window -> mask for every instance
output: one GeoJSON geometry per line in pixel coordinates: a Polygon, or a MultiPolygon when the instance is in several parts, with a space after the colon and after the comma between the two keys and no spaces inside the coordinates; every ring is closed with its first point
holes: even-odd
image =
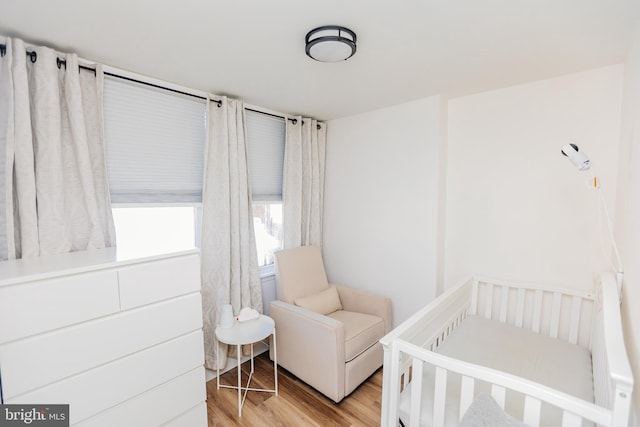
{"type": "Polygon", "coordinates": [[[198,244],[203,180],[206,115],[205,101],[159,88],[115,77],[106,77],[104,84],[104,110],[105,146],[108,174],[119,253],[129,257],[171,252],[193,248],[198,244]]]}
{"type": "MultiPolygon", "coordinates": [[[[199,245],[206,131],[206,102],[198,99],[141,83],[116,77],[105,77],[104,89],[105,150],[115,225],[119,250],[131,256],[188,249],[199,245]]],[[[284,119],[246,109],[247,149],[253,199],[253,217],[259,265],[263,267],[273,264],[273,252],[282,248],[283,234],[282,195],[285,131],[284,119]]]]}
{"type": "Polygon", "coordinates": [[[196,213],[197,208],[191,207],[113,207],[113,214],[117,236],[118,254],[128,258],[192,249],[196,247],[196,231],[198,223],[196,213]]]}
{"type": "Polygon", "coordinates": [[[264,267],[273,264],[273,252],[282,248],[283,236],[282,187],[284,157],[285,127],[283,119],[247,110],[245,115],[246,121],[249,169],[250,173],[253,202],[253,215],[259,266],[264,267]]]}
{"type": "Polygon", "coordinates": [[[264,266],[273,264],[274,260],[274,252],[281,249],[283,240],[282,202],[253,202],[253,211],[254,227],[259,266],[264,266]]]}
{"type": "Polygon", "coordinates": [[[104,79],[104,95],[105,147],[111,198],[113,203],[201,203],[204,163],[206,104],[203,100],[138,83],[113,77],[104,79]]]}

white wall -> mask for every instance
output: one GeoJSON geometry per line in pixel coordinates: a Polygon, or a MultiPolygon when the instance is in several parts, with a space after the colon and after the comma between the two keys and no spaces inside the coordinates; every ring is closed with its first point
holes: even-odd
{"type": "Polygon", "coordinates": [[[635,378],[634,403],[636,425],[640,422],[640,317],[636,311],[640,305],[640,151],[640,91],[640,25],[639,23],[625,66],[623,115],[619,157],[619,163],[617,212],[615,225],[616,235],[625,269],[625,274],[622,309],[623,324],[628,355],[633,369],[635,378]]]}
{"type": "Polygon", "coordinates": [[[393,301],[394,321],[396,325],[435,297],[436,292],[438,209],[438,162],[441,133],[441,97],[431,97],[420,100],[328,122],[323,256],[330,281],[367,290],[391,297],[393,301]]]}
{"type": "Polygon", "coordinates": [[[616,175],[622,92],[623,66],[618,65],[449,100],[447,182],[445,283],[449,286],[472,272],[502,278],[586,288],[591,288],[599,271],[606,269],[608,249],[607,235],[599,229],[596,192],[585,188],[586,174],[578,172],[560,153],[561,146],[572,141],[589,155],[597,168],[609,208],[612,213],[616,192],[616,175]]]}

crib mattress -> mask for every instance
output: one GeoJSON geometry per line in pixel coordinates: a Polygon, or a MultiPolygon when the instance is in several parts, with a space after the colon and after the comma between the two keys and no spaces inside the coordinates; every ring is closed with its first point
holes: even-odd
{"type": "MultiPolygon", "coordinates": [[[[590,352],[585,348],[510,325],[476,316],[470,316],[455,329],[436,352],[453,358],[488,367],[522,377],[575,396],[588,401],[594,402],[591,356],[590,352]]],[[[459,410],[460,376],[449,373],[447,385],[446,410],[447,425],[457,425],[459,410]]],[[[431,425],[433,398],[434,376],[434,368],[425,365],[423,382],[421,426],[431,425]]],[[[523,396],[516,396],[508,392],[505,407],[506,412],[521,420],[524,402],[523,396]]],[[[561,412],[544,406],[541,416],[541,425],[560,425],[561,412]]],[[[410,386],[401,394],[400,409],[400,417],[404,420],[409,420],[410,396],[410,386]]],[[[475,392],[490,392],[489,384],[476,382],[475,392]]]]}

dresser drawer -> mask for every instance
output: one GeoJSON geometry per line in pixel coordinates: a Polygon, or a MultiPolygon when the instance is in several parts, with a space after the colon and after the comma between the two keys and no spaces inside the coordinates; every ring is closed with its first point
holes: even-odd
{"type": "Polygon", "coordinates": [[[206,402],[202,402],[188,411],[184,413],[176,418],[162,425],[162,427],[182,427],[186,426],[193,427],[204,427],[208,425],[207,412],[207,407],[206,402]]]}
{"type": "Polygon", "coordinates": [[[182,420],[184,416],[184,423],[175,425],[194,427],[207,427],[207,421],[206,408],[203,415],[190,414],[194,407],[205,407],[206,391],[204,367],[199,367],[172,380],[119,405],[107,410],[76,425],[78,427],[100,427],[109,426],[126,427],[159,426],[171,420],[182,420]]]}
{"type": "Polygon", "coordinates": [[[185,256],[164,260],[160,262],[149,262],[133,266],[125,267],[119,270],[119,279],[121,306],[123,310],[133,308],[182,295],[200,291],[200,263],[198,254],[185,256]]]}
{"type": "Polygon", "coordinates": [[[70,404],[70,423],[75,424],[103,411],[116,406],[178,377],[203,365],[203,338],[202,331],[197,331],[112,362],[81,373],[13,398],[5,399],[5,404],[43,402],[54,404],[70,404]]]}
{"type": "MultiPolygon", "coordinates": [[[[0,344],[17,339],[86,321],[117,312],[119,308],[117,273],[113,270],[78,274],[8,286],[0,288],[0,344]]],[[[41,350],[46,352],[46,347],[41,350]]]]}
{"type": "Polygon", "coordinates": [[[202,328],[201,303],[199,294],[192,294],[145,307],[102,318],[26,339],[0,345],[0,365],[2,369],[3,397],[7,399],[137,352],[202,328]]]}

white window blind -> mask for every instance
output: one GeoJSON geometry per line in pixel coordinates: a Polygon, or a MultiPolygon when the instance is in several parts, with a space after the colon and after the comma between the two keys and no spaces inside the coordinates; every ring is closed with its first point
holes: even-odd
{"type": "Polygon", "coordinates": [[[247,136],[247,147],[253,201],[282,201],[282,187],[284,156],[285,134],[285,124],[283,119],[247,110],[245,114],[245,121],[247,136]]]}
{"type": "Polygon", "coordinates": [[[113,77],[105,77],[104,99],[105,145],[109,180],[112,203],[201,203],[204,163],[205,129],[205,101],[142,84],[113,77]]]}

